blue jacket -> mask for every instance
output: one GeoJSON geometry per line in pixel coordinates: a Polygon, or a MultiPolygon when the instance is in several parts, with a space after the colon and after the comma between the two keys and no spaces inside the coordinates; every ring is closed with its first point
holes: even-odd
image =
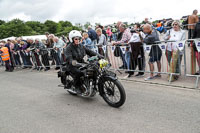
{"type": "Polygon", "coordinates": [[[82,43],[86,48],[93,49],[94,47],[90,38],[88,38],[82,41],[84,42],[82,43]]]}

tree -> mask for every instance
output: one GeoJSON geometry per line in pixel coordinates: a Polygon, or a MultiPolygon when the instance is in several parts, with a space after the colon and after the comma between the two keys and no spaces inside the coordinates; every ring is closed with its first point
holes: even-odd
{"type": "Polygon", "coordinates": [[[68,27],[72,27],[73,26],[71,22],[67,21],[59,21],[57,27],[57,32],[63,32],[64,30],[64,28],[68,27]]]}
{"type": "Polygon", "coordinates": [[[14,19],[10,21],[7,23],[3,23],[5,24],[0,25],[0,37],[1,39],[13,36],[17,37],[22,36],[32,35],[33,34],[33,30],[22,21],[18,19],[14,19]]]}
{"type": "Polygon", "coordinates": [[[90,26],[91,25],[90,22],[86,22],[84,25],[84,28],[87,29],[89,25],[90,26]]]}
{"type": "Polygon", "coordinates": [[[4,21],[4,20],[0,20],[0,25],[7,23],[4,21]]]}
{"type": "Polygon", "coordinates": [[[45,25],[45,24],[42,23],[37,21],[27,21],[25,24],[30,27],[32,28],[32,31],[33,29],[36,33],[37,34],[44,34],[46,32],[47,28],[45,25]]]}
{"type": "Polygon", "coordinates": [[[59,25],[55,22],[50,20],[46,20],[48,21],[44,21],[46,22],[44,23],[47,28],[47,30],[50,34],[51,33],[55,34],[57,31],[57,25],[59,25]]]}
{"type": "MultiPolygon", "coordinates": [[[[71,22],[67,21],[60,21],[57,23],[53,21],[49,20],[45,21],[45,23],[42,23],[38,21],[29,21],[25,22],[19,19],[13,19],[12,21],[6,22],[2,20],[0,20],[0,39],[1,39],[13,36],[17,37],[21,36],[25,36],[34,35],[43,34],[48,31],[50,33],[52,33],[59,36],[64,35],[68,35],[68,33],[72,30],[77,30],[81,31],[82,29],[81,25],[79,26],[73,26],[71,22]]],[[[89,21],[88,24],[90,25],[89,21]]]]}

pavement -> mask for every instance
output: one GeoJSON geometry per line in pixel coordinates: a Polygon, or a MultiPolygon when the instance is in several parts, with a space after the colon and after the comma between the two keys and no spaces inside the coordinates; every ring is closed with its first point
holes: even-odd
{"type": "Polygon", "coordinates": [[[41,72],[28,70],[16,70],[13,72],[6,72],[2,69],[0,69],[0,133],[82,133],[159,133],[200,133],[200,91],[197,89],[192,89],[155,84],[150,84],[146,82],[127,81],[121,80],[126,92],[127,99],[124,105],[118,109],[108,106],[98,94],[93,98],[83,98],[76,96],[69,95],[63,88],[57,86],[61,83],[60,82],[56,75],[56,71],[52,70],[47,72],[41,72]]]}

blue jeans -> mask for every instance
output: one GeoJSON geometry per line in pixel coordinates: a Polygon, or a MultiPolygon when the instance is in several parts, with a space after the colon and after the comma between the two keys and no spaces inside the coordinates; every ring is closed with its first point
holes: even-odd
{"type": "Polygon", "coordinates": [[[130,70],[130,66],[131,60],[130,62],[131,57],[130,59],[131,53],[130,51],[126,51],[125,54],[125,60],[127,65],[127,69],[130,70]]]}
{"type": "Polygon", "coordinates": [[[113,41],[116,41],[117,40],[116,33],[113,33],[112,36],[113,41]]]}
{"type": "Polygon", "coordinates": [[[62,63],[63,62],[61,52],[59,49],[55,54],[56,66],[57,67],[59,67],[62,63]]]}

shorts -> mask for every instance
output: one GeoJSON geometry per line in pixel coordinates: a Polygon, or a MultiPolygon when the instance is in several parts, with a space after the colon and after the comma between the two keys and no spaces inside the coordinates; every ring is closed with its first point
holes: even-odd
{"type": "Polygon", "coordinates": [[[161,60],[161,58],[162,54],[160,54],[156,55],[150,56],[149,61],[151,63],[157,62],[161,60]]]}

